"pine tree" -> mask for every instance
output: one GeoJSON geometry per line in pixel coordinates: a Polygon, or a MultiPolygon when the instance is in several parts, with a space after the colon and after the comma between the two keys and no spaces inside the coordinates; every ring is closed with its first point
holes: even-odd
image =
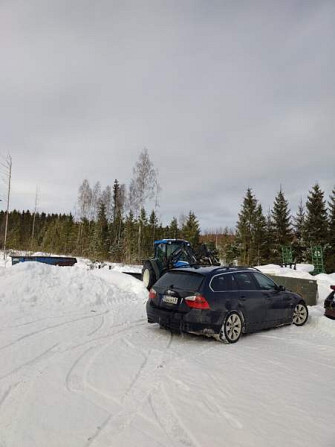
{"type": "Polygon", "coordinates": [[[109,234],[109,230],[107,218],[106,213],[105,205],[101,200],[98,207],[98,211],[97,220],[94,227],[94,236],[92,242],[92,250],[95,258],[101,260],[106,260],[108,257],[110,245],[109,234]]]}
{"type": "Polygon", "coordinates": [[[186,239],[192,246],[195,250],[199,245],[200,237],[200,227],[197,219],[195,215],[192,211],[190,211],[181,231],[184,239],[186,239]]]}
{"type": "Polygon", "coordinates": [[[112,195],[112,191],[110,186],[108,184],[105,189],[103,191],[101,195],[101,200],[104,204],[106,212],[107,221],[110,222],[111,222],[113,215],[113,206],[112,201],[113,203],[112,195]]]}
{"type": "Polygon", "coordinates": [[[292,242],[292,230],[290,212],[287,201],[284,196],[281,188],[275,199],[273,208],[272,213],[273,231],[274,239],[274,247],[275,261],[280,264],[281,261],[281,247],[290,245],[292,242]]]}
{"type": "Polygon", "coordinates": [[[127,263],[131,263],[135,261],[136,257],[137,243],[137,224],[134,218],[132,211],[131,210],[126,218],[125,223],[123,243],[123,247],[124,259],[127,263]]]}
{"type": "Polygon", "coordinates": [[[335,187],[334,187],[329,198],[330,199],[328,203],[329,207],[329,226],[328,243],[325,259],[325,263],[326,271],[330,272],[334,272],[335,260],[335,187]]]}
{"type": "Polygon", "coordinates": [[[276,253],[274,239],[275,241],[274,230],[274,225],[273,223],[271,210],[269,209],[267,216],[265,218],[265,226],[264,249],[264,262],[267,263],[275,263],[276,261],[276,253]]]}
{"type": "MultiPolygon", "coordinates": [[[[21,243],[21,232],[20,227],[21,221],[21,217],[20,213],[16,210],[12,210],[14,211],[8,213],[8,226],[7,241],[6,245],[7,249],[12,249],[16,250],[20,249],[21,243]]],[[[5,225],[5,220],[4,223],[5,225]]]]}
{"type": "Polygon", "coordinates": [[[140,212],[140,217],[139,215],[138,223],[141,227],[141,231],[139,233],[140,239],[138,239],[138,243],[140,244],[140,249],[138,253],[138,260],[140,263],[141,257],[146,258],[151,251],[151,238],[150,229],[148,223],[146,212],[144,208],[142,208],[140,212]]]}
{"type": "Polygon", "coordinates": [[[118,262],[122,261],[123,253],[123,242],[124,220],[123,215],[124,211],[125,199],[125,185],[120,185],[117,179],[115,179],[113,187],[112,208],[112,221],[110,227],[110,235],[111,245],[110,250],[111,256],[113,261],[118,262]]]}
{"type": "Polygon", "coordinates": [[[240,262],[245,265],[252,265],[257,263],[257,248],[255,244],[255,230],[258,224],[259,216],[259,212],[257,199],[255,198],[251,188],[248,188],[246,195],[243,201],[241,212],[238,214],[239,219],[237,223],[236,240],[239,247],[240,258],[240,262]]]}
{"type": "Polygon", "coordinates": [[[296,215],[293,219],[293,241],[292,248],[294,252],[294,258],[295,262],[303,263],[307,261],[307,256],[305,236],[305,219],[306,221],[305,208],[301,199],[300,201],[296,215]]]}
{"type": "Polygon", "coordinates": [[[77,238],[77,226],[75,225],[73,217],[71,213],[70,215],[64,215],[62,219],[62,253],[67,254],[72,254],[76,251],[76,246],[75,242],[77,238]]]}
{"type": "Polygon", "coordinates": [[[152,210],[149,220],[150,232],[150,249],[152,252],[152,245],[155,240],[156,240],[159,223],[158,218],[154,210],[152,210]]]}
{"type": "Polygon", "coordinates": [[[60,254],[61,252],[62,244],[61,231],[61,227],[60,216],[56,216],[52,215],[54,216],[49,216],[49,222],[43,238],[42,245],[42,249],[44,252],[60,254]]]}
{"type": "Polygon", "coordinates": [[[335,249],[335,186],[330,196],[329,207],[329,242],[334,251],[335,249]]]}
{"type": "Polygon", "coordinates": [[[173,217],[169,226],[168,227],[168,236],[169,238],[178,239],[179,237],[180,230],[179,230],[177,218],[173,217]]]}
{"type": "Polygon", "coordinates": [[[266,220],[262,211],[262,207],[259,203],[256,208],[254,230],[253,241],[254,249],[253,264],[261,265],[265,261],[266,251],[266,220]]]}
{"type": "Polygon", "coordinates": [[[319,184],[315,184],[309,194],[307,198],[306,207],[307,211],[305,224],[305,228],[306,240],[309,245],[320,245],[324,247],[327,242],[328,236],[328,220],[326,207],[326,203],[324,199],[324,192],[320,188],[319,184]]]}

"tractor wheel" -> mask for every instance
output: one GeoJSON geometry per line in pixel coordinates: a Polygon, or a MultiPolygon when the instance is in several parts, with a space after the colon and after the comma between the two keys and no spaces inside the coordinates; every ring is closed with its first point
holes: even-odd
{"type": "Polygon", "coordinates": [[[142,280],[145,286],[148,290],[150,290],[152,286],[156,281],[156,276],[152,266],[149,262],[146,262],[143,267],[142,272],[142,280]]]}

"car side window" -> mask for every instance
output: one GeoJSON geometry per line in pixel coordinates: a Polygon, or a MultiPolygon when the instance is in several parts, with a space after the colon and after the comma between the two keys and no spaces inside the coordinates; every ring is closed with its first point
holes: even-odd
{"type": "Polygon", "coordinates": [[[265,290],[272,290],[276,289],[276,284],[271,279],[260,273],[253,273],[254,277],[255,277],[257,282],[259,285],[260,289],[265,290]]]}
{"type": "Polygon", "coordinates": [[[223,274],[219,275],[216,275],[211,281],[210,286],[213,291],[216,292],[231,290],[233,289],[233,278],[231,274],[223,274]]]}
{"type": "Polygon", "coordinates": [[[242,272],[240,273],[235,273],[234,275],[236,278],[238,284],[238,288],[241,290],[259,290],[259,287],[257,283],[253,277],[251,273],[242,272]]]}

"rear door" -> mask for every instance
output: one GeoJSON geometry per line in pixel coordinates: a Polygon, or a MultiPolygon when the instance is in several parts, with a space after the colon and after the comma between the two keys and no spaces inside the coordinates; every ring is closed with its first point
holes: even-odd
{"type": "Polygon", "coordinates": [[[246,321],[247,330],[255,330],[264,327],[264,323],[266,315],[266,302],[265,297],[258,285],[252,273],[248,272],[239,272],[233,274],[238,288],[238,295],[239,305],[242,311],[246,321]]]}

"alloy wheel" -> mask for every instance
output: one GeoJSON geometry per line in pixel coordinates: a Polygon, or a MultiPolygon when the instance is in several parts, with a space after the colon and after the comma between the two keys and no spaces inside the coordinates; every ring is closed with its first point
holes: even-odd
{"type": "Polygon", "coordinates": [[[297,304],[294,310],[293,319],[293,323],[298,326],[300,326],[304,324],[307,320],[308,316],[308,312],[307,308],[304,304],[300,303],[298,304],[297,304]]]}
{"type": "Polygon", "coordinates": [[[230,343],[232,343],[237,342],[241,335],[242,331],[242,322],[240,316],[236,313],[231,313],[227,318],[224,324],[224,333],[226,340],[230,343]]]}

